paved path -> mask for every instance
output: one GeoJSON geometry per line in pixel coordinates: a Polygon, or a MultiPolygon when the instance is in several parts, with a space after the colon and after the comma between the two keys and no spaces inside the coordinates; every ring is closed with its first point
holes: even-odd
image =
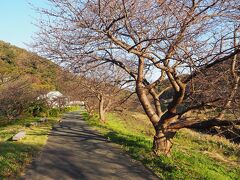
{"type": "Polygon", "coordinates": [[[76,111],[75,113],[69,113],[64,116],[62,121],[59,126],[54,127],[50,135],[47,143],[43,151],[38,158],[34,160],[32,164],[22,179],[37,180],[58,179],[56,180],[65,179],[97,180],[107,179],[136,180],[146,179],[148,180],[159,179],[148,170],[139,162],[133,160],[120,149],[118,145],[113,144],[87,126],[83,119],[76,111]]]}

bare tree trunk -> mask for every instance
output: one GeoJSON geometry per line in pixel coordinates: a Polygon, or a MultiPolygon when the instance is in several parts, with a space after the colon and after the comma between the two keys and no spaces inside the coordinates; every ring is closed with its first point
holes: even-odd
{"type": "Polygon", "coordinates": [[[161,106],[159,98],[157,94],[154,90],[155,89],[151,89],[150,92],[150,93],[152,96],[154,100],[154,103],[157,115],[160,117],[162,114],[161,106]]]}
{"type": "Polygon", "coordinates": [[[141,104],[144,110],[152,123],[154,127],[156,127],[159,120],[159,118],[157,114],[155,112],[147,96],[145,89],[142,87],[137,86],[136,91],[141,104]]]}
{"type": "Polygon", "coordinates": [[[154,137],[153,144],[153,152],[157,155],[162,154],[169,155],[172,145],[171,139],[174,137],[178,129],[173,129],[168,127],[169,123],[170,122],[177,121],[178,116],[175,115],[168,112],[166,112],[161,118],[158,123],[158,126],[156,127],[155,128],[156,133],[154,137]]]}
{"type": "Polygon", "coordinates": [[[101,122],[105,122],[106,119],[105,118],[104,101],[104,97],[101,95],[99,95],[99,118],[101,122]]]}
{"type": "Polygon", "coordinates": [[[175,136],[176,132],[175,131],[171,131],[166,129],[164,130],[165,129],[161,130],[157,130],[153,140],[153,145],[152,149],[155,154],[158,155],[162,154],[169,155],[170,153],[170,152],[172,145],[171,139],[175,136]]]}
{"type": "Polygon", "coordinates": [[[156,133],[153,140],[153,146],[152,148],[154,153],[157,155],[163,154],[168,155],[170,154],[170,152],[172,145],[171,140],[174,136],[176,132],[177,131],[172,131],[167,129],[166,127],[168,122],[172,122],[173,121],[178,117],[174,115],[171,115],[171,113],[165,113],[165,114],[161,116],[161,120],[160,118],[155,112],[149,101],[148,97],[147,97],[145,89],[140,86],[137,86],[137,94],[140,101],[144,110],[148,116],[148,117],[151,121],[155,129],[156,133]]]}
{"type": "Polygon", "coordinates": [[[153,144],[153,149],[154,153],[158,155],[162,153],[169,156],[172,145],[171,140],[175,135],[178,129],[172,129],[168,128],[169,125],[177,121],[179,117],[177,113],[177,106],[181,104],[183,101],[185,93],[186,85],[187,84],[182,83],[181,80],[174,76],[174,74],[168,73],[167,74],[174,88],[175,92],[172,102],[168,105],[168,110],[163,114],[158,122],[157,126],[155,126],[156,133],[154,137],[153,144]]]}
{"type": "MultiPolygon", "coordinates": [[[[156,111],[155,110],[151,104],[148,97],[147,98],[147,93],[145,88],[143,84],[143,74],[144,60],[143,58],[139,58],[139,66],[138,75],[136,83],[136,92],[138,96],[140,102],[144,110],[154,127],[156,132],[153,142],[153,151],[156,155],[163,154],[169,154],[172,144],[170,140],[172,135],[173,137],[174,135],[164,130],[164,127],[162,123],[163,121],[160,120],[160,116],[161,112],[156,110],[160,107],[156,106],[155,105],[156,111]],[[155,112],[157,111],[158,113],[155,112]]],[[[155,94],[151,90],[151,95],[154,97],[155,94]]]]}
{"type": "Polygon", "coordinates": [[[86,102],[85,107],[85,108],[90,116],[94,115],[93,114],[93,108],[92,110],[86,102]]]}

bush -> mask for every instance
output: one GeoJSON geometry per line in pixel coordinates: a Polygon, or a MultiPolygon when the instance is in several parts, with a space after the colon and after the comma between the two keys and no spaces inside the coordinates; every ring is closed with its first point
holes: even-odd
{"type": "Polygon", "coordinates": [[[0,116],[4,116],[7,120],[12,120],[16,118],[22,114],[24,112],[26,112],[32,103],[32,102],[36,101],[37,94],[32,90],[30,82],[26,79],[19,79],[15,81],[10,83],[7,83],[0,87],[0,116]]]}
{"type": "Polygon", "coordinates": [[[57,117],[61,115],[62,113],[78,110],[79,108],[79,106],[69,106],[71,107],[57,108],[53,108],[49,110],[48,115],[50,117],[57,117]]]}
{"type": "Polygon", "coordinates": [[[37,117],[43,117],[47,116],[49,109],[49,108],[46,101],[44,100],[39,100],[35,101],[29,106],[28,111],[32,116],[37,117]]]}
{"type": "Polygon", "coordinates": [[[57,117],[61,114],[61,110],[58,108],[53,108],[48,111],[48,116],[51,117],[57,117]]]}

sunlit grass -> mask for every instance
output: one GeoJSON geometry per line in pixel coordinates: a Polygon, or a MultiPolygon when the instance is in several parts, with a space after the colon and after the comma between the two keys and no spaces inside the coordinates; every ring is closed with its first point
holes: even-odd
{"type": "Polygon", "coordinates": [[[26,125],[31,122],[35,122],[40,118],[28,118],[26,119],[18,120],[14,123],[0,127],[0,178],[10,178],[19,177],[26,165],[30,163],[33,157],[38,153],[42,146],[46,143],[49,131],[51,130],[53,124],[56,123],[58,118],[49,118],[48,123],[42,123],[36,126],[27,127],[26,125]],[[12,136],[20,131],[26,131],[26,136],[22,139],[16,142],[10,141],[12,136]]]}
{"type": "MultiPolygon", "coordinates": [[[[39,123],[35,126],[28,126],[32,122],[37,122],[40,118],[35,118],[24,118],[13,121],[9,124],[0,126],[0,179],[4,178],[11,179],[18,179],[21,174],[24,170],[26,166],[31,163],[33,157],[37,156],[41,149],[46,143],[48,138],[48,135],[53,126],[59,119],[59,117],[48,117],[48,121],[44,123],[39,123]],[[26,131],[26,136],[22,139],[18,141],[14,142],[10,140],[12,136],[20,131],[26,131]]],[[[78,110],[80,107],[70,107],[66,108],[65,112],[78,110]]]]}
{"type": "Polygon", "coordinates": [[[98,121],[98,117],[96,116],[89,118],[87,114],[83,113],[88,123],[114,142],[119,144],[135,159],[139,160],[148,167],[152,169],[158,176],[164,179],[214,179],[218,180],[235,179],[239,179],[240,175],[239,163],[240,151],[239,146],[232,144],[226,139],[215,136],[205,135],[186,129],[182,129],[173,140],[174,144],[171,157],[162,156],[158,157],[154,156],[151,152],[153,131],[151,125],[145,116],[139,113],[126,112],[120,115],[115,113],[107,113],[107,122],[103,124],[98,121]]]}

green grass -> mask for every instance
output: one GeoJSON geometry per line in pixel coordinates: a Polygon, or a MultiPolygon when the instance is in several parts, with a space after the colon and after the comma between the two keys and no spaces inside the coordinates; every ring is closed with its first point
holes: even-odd
{"type": "Polygon", "coordinates": [[[2,127],[0,127],[0,178],[15,178],[20,176],[26,165],[30,163],[33,157],[37,155],[42,146],[46,143],[49,131],[50,131],[53,124],[57,122],[57,118],[49,118],[48,123],[43,123],[33,127],[26,127],[25,125],[31,122],[35,122],[40,118],[28,118],[26,119],[18,120],[2,127]],[[21,130],[26,131],[26,136],[21,140],[16,142],[10,141],[10,138],[21,130]]]}
{"type": "Polygon", "coordinates": [[[101,124],[96,116],[89,118],[86,112],[82,114],[90,125],[94,127],[109,139],[116,143],[121,145],[123,149],[129,153],[133,158],[142,162],[146,166],[153,170],[157,175],[163,179],[214,179],[218,180],[239,179],[240,175],[239,163],[240,159],[240,151],[239,146],[233,144],[226,140],[226,139],[215,136],[205,135],[186,129],[179,131],[173,141],[174,145],[172,151],[172,155],[169,157],[161,156],[157,157],[151,153],[153,131],[151,125],[145,116],[139,113],[128,112],[123,114],[109,113],[107,115],[107,121],[105,124],[101,124]]]}
{"type": "MultiPolygon", "coordinates": [[[[21,175],[27,165],[31,163],[33,157],[37,156],[43,146],[45,145],[48,138],[48,134],[52,128],[52,127],[59,119],[59,117],[48,117],[47,123],[40,123],[36,126],[27,127],[26,125],[32,122],[36,122],[40,119],[38,117],[34,118],[26,118],[13,121],[9,124],[0,126],[0,179],[18,179],[21,175]],[[10,141],[11,137],[17,133],[22,130],[26,132],[26,136],[22,139],[16,142],[10,141]]],[[[72,107],[65,110],[64,112],[78,110],[76,107],[72,107]]]]}

